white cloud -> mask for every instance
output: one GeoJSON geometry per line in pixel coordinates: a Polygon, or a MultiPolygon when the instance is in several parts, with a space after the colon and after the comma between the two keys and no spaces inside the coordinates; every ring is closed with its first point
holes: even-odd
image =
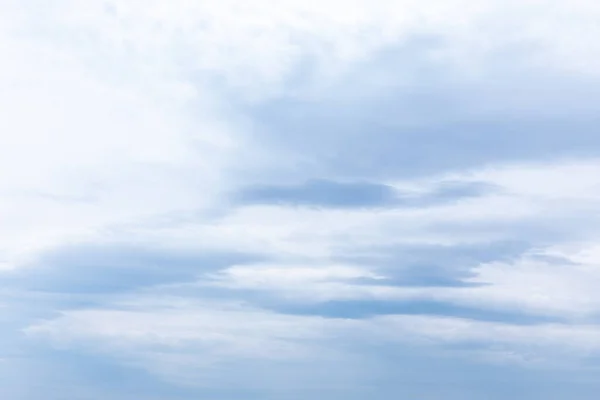
{"type": "Polygon", "coordinates": [[[286,299],[313,302],[320,302],[330,300],[360,298],[371,292],[376,291],[376,288],[355,284],[355,280],[380,280],[385,278],[376,274],[368,269],[357,266],[346,265],[318,264],[313,263],[304,265],[283,263],[241,265],[229,267],[217,273],[209,274],[194,285],[199,286],[209,286],[237,290],[242,289],[274,293],[281,299],[286,299]]]}
{"type": "Polygon", "coordinates": [[[123,231],[123,235],[135,237],[142,243],[183,248],[233,250],[266,254],[278,259],[325,260],[337,256],[369,254],[382,246],[405,245],[454,245],[480,243],[500,240],[537,240],[529,235],[551,233],[560,237],[589,238],[594,236],[594,221],[595,199],[600,193],[592,178],[600,171],[597,161],[584,161],[580,163],[532,164],[521,164],[465,171],[457,174],[437,176],[422,180],[394,183],[400,189],[409,186],[418,191],[427,192],[447,182],[486,183],[497,189],[481,195],[416,207],[400,207],[378,210],[366,209],[344,210],[281,205],[241,206],[218,218],[202,223],[196,220],[189,220],[179,224],[140,229],[133,227],[123,231]]]}
{"type": "MultiPolygon", "coordinates": [[[[445,302],[496,309],[506,309],[514,312],[556,316],[575,320],[593,318],[600,312],[600,299],[596,289],[600,280],[600,258],[596,256],[584,262],[578,260],[579,256],[577,252],[569,253],[564,259],[550,260],[538,257],[553,252],[551,248],[536,254],[529,254],[513,262],[496,262],[479,266],[473,270],[474,276],[465,281],[482,285],[476,287],[430,290],[427,296],[445,302]]],[[[584,247],[580,252],[587,252],[598,249],[596,244],[592,249],[584,247]]]]}
{"type": "Polygon", "coordinates": [[[154,349],[163,349],[168,351],[202,353],[202,365],[209,365],[224,359],[239,357],[266,358],[277,360],[310,357],[314,349],[314,344],[326,337],[336,329],[336,322],[317,317],[302,317],[279,314],[239,304],[229,304],[189,301],[178,298],[171,299],[155,296],[151,298],[137,298],[132,302],[118,305],[113,309],[97,309],[66,311],[57,319],[40,323],[25,330],[28,335],[52,340],[57,346],[72,346],[80,342],[90,350],[127,353],[136,355],[154,349]]]}
{"type": "MultiPolygon", "coordinates": [[[[228,191],[237,187],[238,171],[265,166],[288,159],[282,155],[266,155],[269,145],[252,136],[252,120],[224,100],[268,101],[283,95],[322,95],[385,50],[421,38],[433,38],[434,45],[421,50],[428,62],[459,82],[494,78],[496,71],[515,68],[543,75],[570,74],[574,80],[595,81],[600,71],[600,48],[596,39],[600,9],[594,1],[399,1],[219,1],[64,1],[2,2],[0,11],[0,179],[0,268],[24,267],[47,251],[77,242],[122,242],[196,252],[215,250],[257,253],[275,261],[259,265],[229,267],[201,284],[268,291],[298,299],[434,299],[448,303],[567,317],[593,318],[598,311],[597,204],[600,188],[593,179],[600,174],[597,160],[489,167],[431,179],[396,183],[426,191],[448,180],[495,184],[499,191],[443,204],[381,210],[333,210],[270,206],[240,206],[219,216],[191,218],[183,223],[154,223],[160,216],[204,211],[221,205],[228,191]],[[487,263],[472,270],[480,287],[402,289],[390,286],[358,284],[353,279],[374,279],[386,274],[375,265],[352,266],[332,264],[332,259],[372,254],[386,246],[479,244],[517,238],[540,246],[546,255],[558,255],[571,262],[554,263],[530,253],[512,262],[487,263]],[[295,85],[305,66],[315,75],[295,85]],[[549,230],[552,244],[535,236],[549,230]]],[[[600,345],[597,325],[569,324],[516,325],[436,317],[394,316],[358,321],[284,315],[250,307],[190,302],[181,294],[174,303],[138,298],[142,304],[109,305],[87,310],[66,310],[58,318],[30,326],[26,333],[63,345],[88,347],[144,362],[147,369],[164,367],[147,361],[169,358],[177,368],[183,363],[207,364],[224,359],[269,357],[274,360],[315,357],[341,338],[359,341],[364,337],[411,343],[426,339],[440,345],[459,343],[499,346],[509,354],[567,352],[596,355],[600,345]]],[[[395,80],[409,85],[410,79],[398,75],[395,80]]]]}
{"type": "Polygon", "coordinates": [[[59,347],[64,346],[98,354],[109,354],[123,362],[144,368],[167,379],[176,379],[185,376],[189,384],[207,384],[202,381],[208,371],[220,369],[219,365],[243,360],[251,364],[267,360],[278,362],[329,360],[341,360],[349,354],[349,347],[359,352],[362,345],[376,341],[387,346],[418,346],[424,349],[443,349],[450,345],[466,345],[465,351],[472,356],[487,358],[494,357],[494,362],[528,362],[532,365],[582,359],[596,355],[600,350],[599,329],[596,325],[557,324],[520,325],[435,316],[388,315],[359,320],[349,320],[308,316],[287,315],[244,306],[211,302],[173,302],[153,296],[134,305],[121,304],[111,308],[67,311],[54,320],[44,321],[25,329],[26,334],[32,339],[49,340],[59,347]]]}
{"type": "Polygon", "coordinates": [[[373,330],[389,340],[415,344],[441,346],[461,344],[470,346],[466,351],[477,357],[490,361],[504,363],[515,363],[527,366],[541,367],[567,365],[566,363],[575,359],[583,359],[597,355],[600,350],[600,343],[598,339],[599,327],[594,324],[554,324],[548,323],[524,325],[435,316],[391,316],[376,317],[369,329],[373,330]]]}
{"type": "MultiPolygon", "coordinates": [[[[215,201],[220,187],[226,184],[222,172],[240,153],[233,150],[242,147],[249,153],[246,131],[227,122],[242,117],[234,111],[223,114],[219,106],[223,94],[211,86],[217,76],[223,78],[237,95],[258,98],[293,88],[287,83],[308,58],[317,64],[319,87],[384,49],[421,34],[441,37],[441,59],[465,62],[519,41],[533,42],[539,53],[552,58],[554,66],[588,71],[596,63],[591,20],[599,11],[593,2],[579,2],[576,8],[569,6],[570,19],[562,19],[567,7],[557,2],[502,2],[502,13],[498,2],[434,1],[430,2],[398,1],[311,2],[291,0],[279,2],[260,1],[250,3],[232,0],[216,3],[185,1],[95,1],[81,2],[65,0],[57,2],[2,2],[4,21],[0,42],[2,57],[2,105],[4,112],[0,161],[4,236],[11,237],[0,256],[4,265],[22,264],[41,249],[53,247],[111,225],[128,222],[143,215],[159,214],[215,201]],[[489,23],[509,13],[515,24],[489,23]],[[101,191],[102,203],[67,202],[73,200],[96,198],[101,191]],[[573,43],[585,43],[586,52],[577,51],[573,43]],[[53,196],[42,200],[40,194],[53,196]]],[[[244,154],[244,160],[256,159],[252,154],[244,154]]],[[[513,207],[500,202],[497,207],[513,207]]],[[[262,213],[255,209],[243,213],[262,213]]]]}
{"type": "MultiPolygon", "coordinates": [[[[254,289],[301,301],[325,301],[335,299],[407,300],[426,299],[484,309],[501,309],[515,312],[563,317],[566,323],[513,324],[437,316],[390,315],[357,320],[286,315],[249,307],[192,302],[175,288],[170,293],[175,296],[168,302],[146,290],[141,298],[133,293],[131,302],[101,309],[66,311],[59,317],[28,328],[27,334],[68,346],[89,346],[96,351],[127,354],[128,360],[165,377],[186,365],[199,375],[209,366],[190,354],[210,354],[213,361],[250,357],[315,357],[341,337],[359,347],[361,340],[382,340],[390,345],[422,345],[446,348],[456,344],[468,346],[467,353],[486,361],[546,366],[550,363],[595,356],[600,350],[599,329],[589,318],[597,314],[599,302],[595,292],[598,265],[596,237],[587,225],[596,225],[593,219],[581,219],[570,225],[560,226],[567,232],[585,232],[586,239],[543,246],[512,261],[485,263],[473,269],[473,277],[464,280],[484,286],[445,288],[400,288],[392,286],[360,284],[354,279],[383,279],[374,265],[349,266],[326,262],[331,255],[352,249],[359,253],[378,243],[415,243],[416,237],[429,244],[435,236],[454,244],[464,240],[445,224],[470,224],[474,226],[501,223],[503,215],[513,216],[515,224],[526,216],[532,224],[544,224],[548,213],[570,217],[589,213],[590,199],[596,198],[593,174],[573,174],[572,171],[596,171],[593,161],[579,164],[524,165],[482,170],[450,177],[454,180],[485,182],[499,186],[499,191],[453,204],[387,212],[261,208],[277,211],[276,217],[242,218],[236,213],[206,227],[198,237],[198,227],[169,229],[154,236],[157,244],[179,232],[172,245],[190,246],[202,237],[209,248],[217,243],[285,256],[282,260],[269,263],[233,266],[200,280],[199,285],[215,284],[227,289],[254,289]],[[489,208],[499,194],[511,208],[489,208]],[[163,356],[167,358],[170,372],[154,367],[163,356]],[[216,240],[209,240],[212,228],[227,234],[216,240]],[[170,350],[155,352],[155,346],[165,346],[170,350]],[[314,232],[320,233],[317,240],[310,239],[314,232]],[[570,196],[564,187],[580,196],[570,196]],[[576,180],[567,178],[572,175],[580,177],[576,180]]],[[[430,187],[451,178],[440,177],[412,185],[430,187]]],[[[517,229],[502,232],[507,237],[519,233],[517,229]]]]}
{"type": "Polygon", "coordinates": [[[158,67],[172,74],[198,72],[220,77],[237,89],[250,89],[254,97],[278,91],[305,61],[314,62],[321,77],[331,78],[388,46],[404,42],[420,36],[436,38],[440,43],[431,51],[430,60],[465,69],[471,74],[476,71],[488,72],[497,61],[499,53],[505,52],[514,57],[514,63],[522,62],[519,50],[525,48],[530,55],[525,58],[539,70],[564,70],[597,75],[600,50],[591,38],[598,29],[595,21],[600,9],[594,1],[583,0],[568,4],[551,0],[530,2],[489,0],[475,3],[463,0],[441,1],[388,0],[316,1],[283,0],[276,3],[266,0],[249,3],[238,0],[230,0],[212,3],[183,0],[169,1],[91,1],[84,3],[68,0],[43,5],[43,18],[34,19],[41,32],[65,35],[78,33],[79,37],[70,36],[70,43],[80,46],[93,46],[100,57],[109,57],[114,62],[134,59],[136,68],[151,70],[158,67]]]}
{"type": "Polygon", "coordinates": [[[579,163],[510,165],[397,184],[400,188],[410,184],[424,192],[448,181],[487,183],[498,189],[480,196],[437,205],[383,210],[335,210],[277,206],[243,207],[209,224],[201,225],[191,220],[181,226],[157,227],[149,234],[134,229],[126,234],[154,246],[159,244],[173,248],[242,251],[267,255],[275,260],[268,263],[233,266],[197,282],[235,289],[252,289],[310,302],[337,299],[366,299],[393,300],[428,299],[470,306],[573,318],[591,317],[599,311],[600,301],[594,290],[598,278],[597,221],[594,217],[597,212],[596,200],[600,192],[594,178],[600,170],[596,161],[587,160],[579,163]],[[442,288],[423,287],[401,288],[386,283],[385,277],[388,271],[409,277],[415,272],[401,262],[390,271],[377,264],[346,266],[330,261],[336,257],[375,256],[385,247],[431,245],[451,246],[514,240],[530,242],[534,249],[514,260],[498,261],[472,266],[471,277],[462,279],[477,286],[442,288]],[[352,278],[381,279],[376,286],[365,282],[352,282],[352,278]]]}
{"type": "Polygon", "coordinates": [[[258,285],[259,287],[263,285],[278,287],[286,282],[290,285],[294,285],[324,281],[331,279],[352,280],[350,279],[364,278],[379,279],[380,277],[359,267],[339,265],[325,265],[321,266],[315,265],[260,265],[241,266],[232,266],[213,276],[218,281],[222,279],[224,283],[229,282],[234,285],[258,285]]]}
{"type": "MultiPolygon", "coordinates": [[[[255,265],[237,266],[209,276],[208,281],[200,280],[198,285],[212,285],[229,289],[250,289],[277,295],[281,298],[311,303],[332,300],[364,299],[382,301],[396,301],[433,300],[445,304],[451,304],[493,311],[502,310],[520,314],[551,316],[572,320],[593,321],[600,312],[600,299],[596,289],[600,283],[600,261],[597,244],[580,243],[576,245],[551,247],[526,254],[513,261],[485,263],[473,268],[469,277],[462,278],[463,282],[475,285],[452,287],[399,287],[386,280],[385,276],[374,274],[380,267],[376,265],[340,269],[332,264],[315,265],[310,268],[300,268],[282,263],[274,263],[267,266],[255,265]],[[561,251],[561,247],[569,247],[569,252],[561,251]],[[378,280],[378,284],[368,283],[372,279],[378,280]],[[368,280],[355,281],[351,278],[363,278],[368,280]]],[[[409,277],[418,271],[404,270],[403,275],[409,277]]],[[[403,266],[398,266],[395,272],[402,275],[403,266]]]]}
{"type": "MultiPolygon", "coordinates": [[[[182,209],[201,208],[211,204],[223,186],[224,168],[231,164],[243,140],[239,126],[229,122],[216,109],[210,95],[203,95],[204,107],[191,115],[183,106],[187,103],[186,95],[173,90],[156,92],[164,80],[143,86],[107,80],[86,65],[78,51],[39,40],[24,24],[0,33],[0,57],[4,60],[0,68],[0,103],[4,116],[0,122],[0,234],[3,238],[0,248],[0,263],[9,268],[26,263],[40,251],[81,240],[115,224],[125,224],[154,215],[182,209]]],[[[96,65],[101,71],[107,65],[96,65]]],[[[198,96],[196,104],[202,105],[198,96]]]]}

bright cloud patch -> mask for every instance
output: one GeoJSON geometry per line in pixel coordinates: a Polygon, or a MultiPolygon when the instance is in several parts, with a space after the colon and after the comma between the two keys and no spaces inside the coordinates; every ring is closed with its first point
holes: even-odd
{"type": "Polygon", "coordinates": [[[71,1],[44,2],[33,0],[0,3],[0,283],[0,376],[10,377],[0,391],[6,400],[64,399],[64,392],[83,399],[232,399],[383,398],[596,399],[599,388],[596,377],[600,352],[600,246],[600,151],[595,104],[600,100],[600,49],[596,40],[600,7],[593,1],[350,1],[71,1]]]}

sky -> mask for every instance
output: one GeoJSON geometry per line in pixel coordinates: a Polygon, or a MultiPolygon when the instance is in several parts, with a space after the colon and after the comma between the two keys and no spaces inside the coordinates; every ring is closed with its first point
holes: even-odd
{"type": "Polygon", "coordinates": [[[0,397],[5,400],[302,400],[320,398],[335,400],[465,400],[593,400],[600,391],[600,145],[598,105],[600,101],[600,3],[592,0],[205,0],[0,0],[0,397]]]}

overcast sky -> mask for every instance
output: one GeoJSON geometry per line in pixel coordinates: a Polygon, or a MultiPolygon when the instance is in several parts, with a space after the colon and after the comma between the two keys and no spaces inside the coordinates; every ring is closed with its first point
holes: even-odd
{"type": "Polygon", "coordinates": [[[309,400],[466,400],[596,400],[600,391],[600,113],[600,3],[585,0],[0,0],[0,397],[4,400],[309,400]]]}

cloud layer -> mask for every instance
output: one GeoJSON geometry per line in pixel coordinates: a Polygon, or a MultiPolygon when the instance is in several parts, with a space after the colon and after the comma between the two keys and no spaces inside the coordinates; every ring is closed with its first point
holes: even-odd
{"type": "Polygon", "coordinates": [[[41,2],[0,1],[0,212],[0,345],[0,376],[8,377],[0,392],[7,400],[61,399],[70,392],[74,399],[189,399],[203,397],[228,399],[385,398],[401,395],[427,399],[491,398],[592,399],[599,388],[595,376],[600,351],[599,238],[600,158],[595,106],[599,98],[600,48],[595,40],[600,9],[593,1],[386,1],[169,1],[105,0],[41,2]]]}

